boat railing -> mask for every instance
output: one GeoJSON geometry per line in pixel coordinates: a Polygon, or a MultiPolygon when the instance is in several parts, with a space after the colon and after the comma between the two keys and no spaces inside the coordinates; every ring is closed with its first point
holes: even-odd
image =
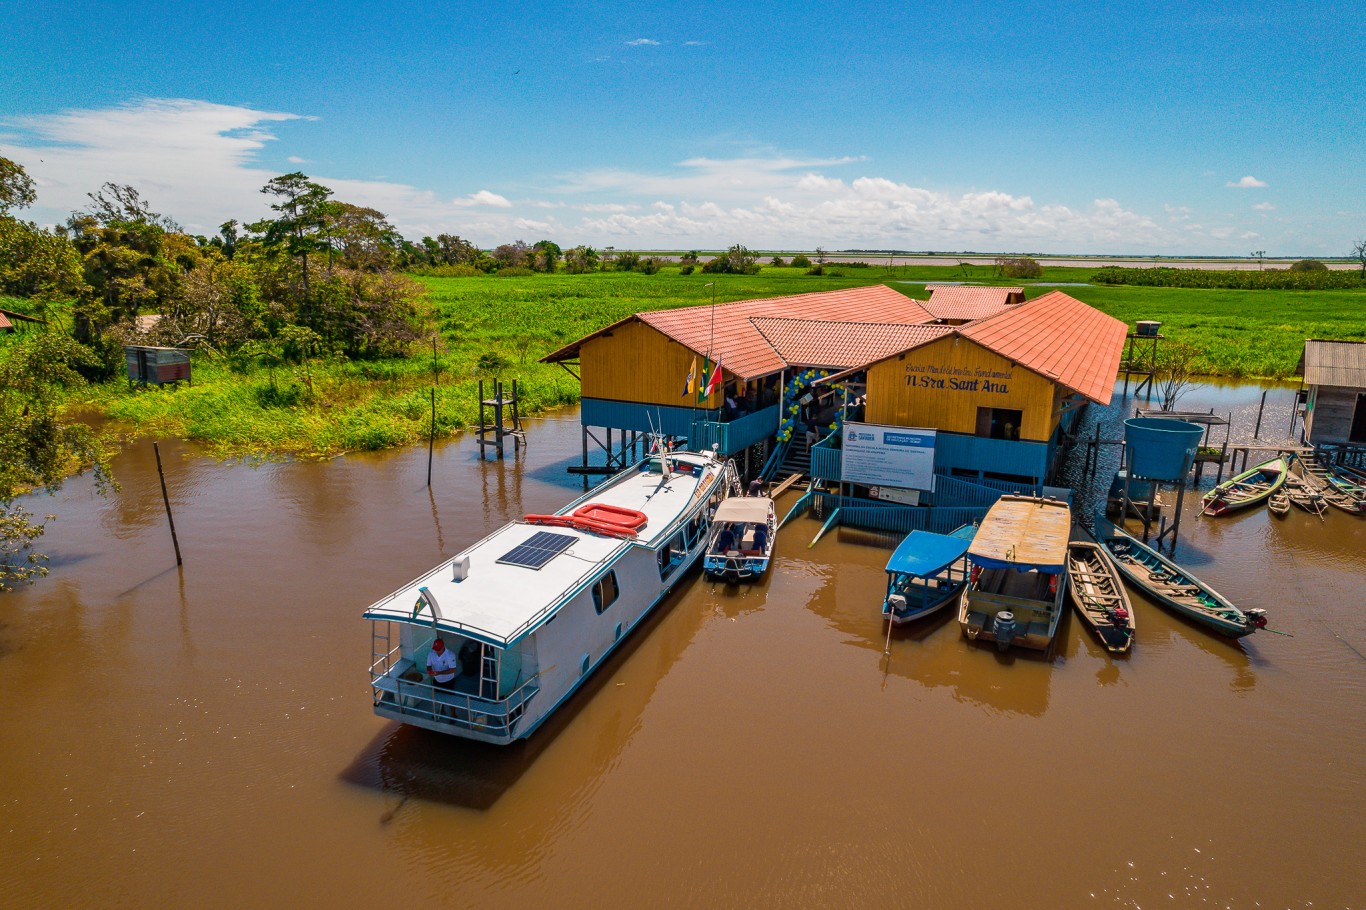
{"type": "Polygon", "coordinates": [[[421,719],[433,723],[472,731],[496,738],[511,738],[531,698],[539,691],[541,673],[534,674],[500,699],[492,699],[444,688],[425,680],[415,681],[390,672],[376,673],[377,667],[372,667],[372,696],[377,707],[384,707],[401,716],[421,719]]]}

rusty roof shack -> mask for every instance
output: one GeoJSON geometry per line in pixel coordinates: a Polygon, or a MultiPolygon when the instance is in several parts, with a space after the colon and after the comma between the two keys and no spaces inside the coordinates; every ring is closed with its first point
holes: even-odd
{"type": "MultiPolygon", "coordinates": [[[[933,288],[930,302],[916,301],[889,287],[877,286],[637,313],[542,358],[563,365],[581,380],[586,463],[590,436],[608,452],[608,466],[624,466],[637,434],[655,428],[697,447],[718,444],[727,455],[803,436],[809,424],[826,436],[836,406],[841,420],[937,430],[934,471],[972,479],[991,478],[1036,487],[1042,484],[1067,428],[1084,402],[1109,403],[1128,330],[1123,323],[1057,290],[1026,303],[1021,288],[933,288]],[[616,430],[622,451],[616,454],[610,439],[616,430]]],[[[820,476],[830,480],[835,462],[829,460],[820,476]]]]}
{"type": "Polygon", "coordinates": [[[1366,445],[1366,341],[1306,340],[1300,364],[1300,370],[1306,387],[1304,431],[1306,441],[1312,445],[1366,445]]]}
{"type": "Polygon", "coordinates": [[[192,383],[190,351],[181,349],[165,347],[126,345],[124,349],[129,382],[144,385],[158,385],[173,384],[183,381],[192,383]]]}
{"type": "Polygon", "coordinates": [[[46,321],[40,318],[0,308],[0,332],[13,332],[27,324],[46,325],[46,321]]]}

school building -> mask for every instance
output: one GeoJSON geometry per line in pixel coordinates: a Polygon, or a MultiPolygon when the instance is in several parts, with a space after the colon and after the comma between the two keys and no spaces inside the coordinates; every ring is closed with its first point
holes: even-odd
{"type": "Polygon", "coordinates": [[[590,441],[607,456],[602,471],[627,464],[641,435],[653,429],[686,440],[690,448],[718,445],[725,454],[757,453],[760,463],[741,464],[752,474],[775,468],[787,447],[801,446],[810,430],[821,440],[809,453],[811,475],[837,481],[842,473],[840,428],[846,422],[934,430],[933,469],[938,476],[995,480],[1036,488],[1045,483],[1070,423],[1085,403],[1109,404],[1128,329],[1127,325],[1057,290],[1026,302],[1021,288],[932,287],[927,301],[916,301],[886,286],[868,287],[634,314],[543,358],[564,366],[581,379],[585,466],[589,464],[590,441]]]}

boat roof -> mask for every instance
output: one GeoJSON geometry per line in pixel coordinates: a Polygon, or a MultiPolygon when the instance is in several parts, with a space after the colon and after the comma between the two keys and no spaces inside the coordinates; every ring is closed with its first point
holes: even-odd
{"type": "Polygon", "coordinates": [[[768,497],[733,497],[725,500],[718,505],[713,522],[732,522],[765,523],[773,512],[773,500],[768,497]]]}
{"type": "Polygon", "coordinates": [[[1067,503],[1059,500],[1008,495],[1004,496],[993,505],[979,528],[968,550],[969,560],[985,568],[1014,568],[1022,571],[1033,569],[1047,573],[1057,573],[1064,570],[1071,527],[1071,512],[1067,503]]]}
{"type": "Polygon", "coordinates": [[[964,529],[960,529],[952,535],[945,535],[919,530],[912,531],[900,544],[889,559],[886,568],[887,572],[925,578],[933,576],[963,557],[971,545],[972,535],[964,537],[956,536],[964,529]]]}
{"type": "Polygon", "coordinates": [[[668,457],[684,470],[676,470],[667,478],[658,472],[658,458],[641,462],[554,513],[562,516],[588,504],[603,504],[641,511],[648,519],[638,538],[624,539],[571,527],[545,526],[519,519],[503,527],[369,607],[363,617],[437,628],[506,647],[540,626],[630,546],[653,547],[662,542],[698,495],[705,495],[708,471],[719,471],[723,464],[704,454],[674,453],[668,457]],[[468,557],[468,570],[461,580],[453,576],[468,557]]]}

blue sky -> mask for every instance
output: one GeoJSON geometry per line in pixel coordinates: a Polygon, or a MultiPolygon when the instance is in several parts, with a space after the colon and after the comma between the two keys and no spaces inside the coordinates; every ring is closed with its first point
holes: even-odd
{"type": "Polygon", "coordinates": [[[1366,228],[1366,23],[1343,7],[1324,4],[940,4],[924,8],[871,4],[576,3],[559,5],[312,4],[26,3],[0,0],[0,154],[21,162],[38,181],[39,202],[26,216],[44,223],[59,222],[105,180],[135,184],[156,207],[197,232],[211,233],[227,218],[249,221],[266,212],[259,188],[273,175],[301,169],[348,201],[380,208],[411,238],[451,231],[487,247],[517,239],[642,248],[885,248],[1016,252],[1205,255],[1343,255],[1366,228]]]}

